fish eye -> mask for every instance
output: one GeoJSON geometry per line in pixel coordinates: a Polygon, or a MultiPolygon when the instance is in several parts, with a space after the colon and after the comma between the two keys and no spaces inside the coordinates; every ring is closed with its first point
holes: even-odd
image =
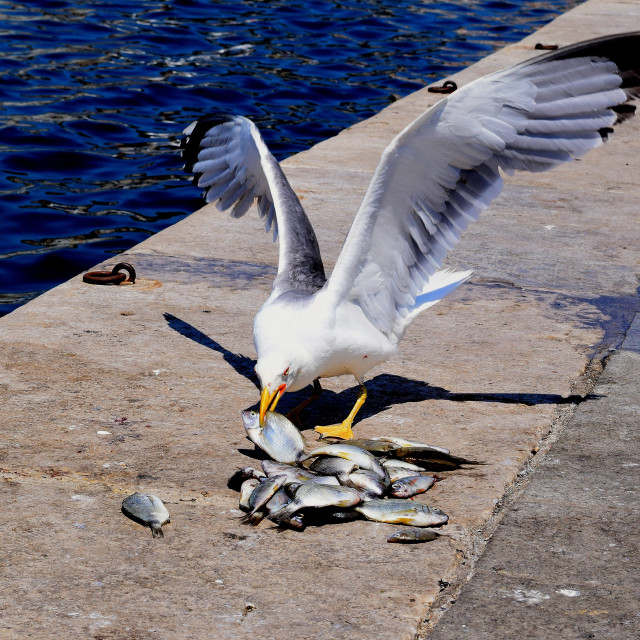
{"type": "Polygon", "coordinates": [[[287,367],[283,372],[283,377],[286,377],[288,375],[289,371],[289,366],[287,366],[287,367]]]}

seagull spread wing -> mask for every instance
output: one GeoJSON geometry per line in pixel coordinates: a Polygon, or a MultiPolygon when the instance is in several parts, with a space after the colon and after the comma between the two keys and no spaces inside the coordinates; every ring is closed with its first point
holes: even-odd
{"type": "Polygon", "coordinates": [[[640,32],[569,47],[472,82],[432,107],[399,134],[385,150],[324,291],[337,305],[342,299],[356,302],[375,326],[389,337],[399,339],[410,321],[421,308],[421,295],[433,290],[433,280],[442,281],[442,270],[434,277],[449,250],[453,248],[470,223],[474,221],[502,189],[501,170],[510,175],[514,170],[544,171],[572,159],[601,144],[620,114],[625,114],[628,97],[638,96],[640,32]]]}
{"type": "Polygon", "coordinates": [[[204,189],[207,202],[216,202],[220,210],[231,208],[232,217],[242,217],[256,200],[260,216],[265,219],[267,232],[273,227],[274,240],[280,241],[278,274],[273,286],[275,295],[291,290],[313,293],[325,284],[324,270],[315,233],[296,195],[289,184],[277,161],[269,151],[256,126],[249,120],[240,116],[227,116],[212,115],[202,117],[186,129],[182,145],[186,171],[195,173],[194,184],[204,189]]]}

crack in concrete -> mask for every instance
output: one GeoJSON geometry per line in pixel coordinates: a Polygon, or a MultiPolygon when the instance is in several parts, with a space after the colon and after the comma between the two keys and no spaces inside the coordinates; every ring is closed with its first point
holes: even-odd
{"type": "MultiPolygon", "coordinates": [[[[615,350],[609,350],[592,357],[586,365],[580,377],[572,384],[572,391],[580,386],[586,390],[583,395],[571,394],[572,402],[558,406],[548,431],[540,440],[520,469],[513,483],[506,488],[502,498],[498,501],[492,515],[482,528],[475,532],[462,529],[451,536],[454,540],[463,544],[466,548],[456,550],[461,554],[461,561],[454,570],[455,574],[440,579],[440,591],[418,625],[414,640],[426,640],[447,610],[454,606],[462,590],[474,575],[476,566],[492,536],[508,512],[512,509],[530,482],[533,475],[545,459],[551,448],[562,436],[580,404],[590,397],[593,390],[615,350]]],[[[622,343],[634,320],[628,323],[620,344],[622,343]]]]}

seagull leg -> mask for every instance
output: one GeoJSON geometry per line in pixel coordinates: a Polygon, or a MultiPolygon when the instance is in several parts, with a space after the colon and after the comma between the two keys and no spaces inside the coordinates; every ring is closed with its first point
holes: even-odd
{"type": "Polygon", "coordinates": [[[314,430],[321,434],[321,438],[332,437],[343,439],[349,439],[353,438],[352,425],[354,419],[357,413],[364,403],[367,397],[367,389],[361,381],[360,386],[360,394],[350,413],[344,421],[340,424],[324,426],[316,426],[314,430]]]}
{"type": "Polygon", "coordinates": [[[287,418],[292,422],[298,426],[300,426],[300,413],[305,409],[313,402],[319,398],[322,392],[322,388],[319,382],[319,379],[315,379],[313,383],[313,389],[311,395],[287,414],[287,418]]]}

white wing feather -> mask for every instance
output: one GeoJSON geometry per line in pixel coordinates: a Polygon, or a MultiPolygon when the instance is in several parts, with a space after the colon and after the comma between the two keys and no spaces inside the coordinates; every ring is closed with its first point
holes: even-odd
{"type": "Polygon", "coordinates": [[[502,190],[501,169],[509,174],[516,170],[543,171],[580,156],[603,141],[600,130],[612,126],[617,116],[610,108],[627,100],[615,64],[607,60],[582,57],[523,65],[476,80],[435,105],[402,131],[385,150],[324,292],[337,300],[350,300],[359,304],[371,322],[389,337],[399,339],[416,312],[416,298],[431,288],[429,283],[460,236],[502,190]]]}

